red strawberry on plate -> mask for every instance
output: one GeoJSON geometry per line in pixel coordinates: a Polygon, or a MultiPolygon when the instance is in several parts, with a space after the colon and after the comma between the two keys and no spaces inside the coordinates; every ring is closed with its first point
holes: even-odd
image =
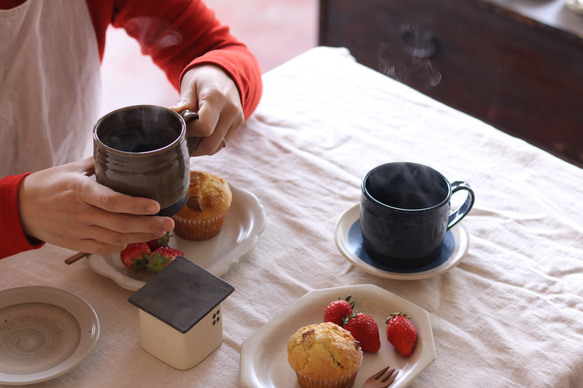
{"type": "Polygon", "coordinates": [[[417,333],[413,324],[407,316],[407,314],[399,313],[390,314],[386,321],[387,325],[386,330],[387,339],[399,352],[403,357],[409,357],[412,353],[416,343],[417,333]]]}
{"type": "Polygon", "coordinates": [[[324,322],[332,322],[342,327],[344,323],[344,319],[353,314],[354,302],[350,302],[352,295],[350,295],[344,300],[339,299],[332,302],[327,306],[324,312],[324,322]]]}
{"type": "Polygon", "coordinates": [[[151,255],[145,256],[146,262],[144,269],[150,272],[157,273],[163,269],[178,256],[182,256],[185,254],[177,249],[163,246],[154,251],[151,255]]]}
{"type": "Polygon", "coordinates": [[[348,322],[344,325],[344,329],[348,330],[356,340],[360,342],[361,350],[372,352],[378,352],[381,346],[378,326],[372,317],[363,313],[357,313],[350,316],[348,322]]]}
{"type": "Polygon", "coordinates": [[[152,251],[164,246],[168,246],[170,240],[170,236],[169,232],[166,232],[165,235],[157,239],[154,239],[147,242],[147,243],[152,251]]]}
{"type": "Polygon", "coordinates": [[[144,256],[147,256],[151,254],[151,249],[147,243],[130,243],[121,251],[120,256],[122,262],[126,268],[135,273],[142,269],[145,263],[144,256]]]}

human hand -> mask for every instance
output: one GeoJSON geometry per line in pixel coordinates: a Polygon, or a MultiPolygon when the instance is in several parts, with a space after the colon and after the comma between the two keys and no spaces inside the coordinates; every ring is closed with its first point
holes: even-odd
{"type": "Polygon", "coordinates": [[[19,209],[22,226],[26,235],[46,242],[73,250],[101,255],[105,255],[121,251],[127,243],[147,241],[163,236],[166,232],[173,229],[174,223],[171,218],[152,216],[160,210],[160,205],[154,200],[134,197],[118,193],[98,183],[89,176],[94,174],[93,158],[88,158],[80,161],[40,171],[27,176],[22,182],[19,193],[19,209]]]}
{"type": "Polygon", "coordinates": [[[192,122],[189,126],[188,135],[202,138],[193,156],[210,155],[219,151],[225,146],[225,142],[235,134],[245,121],[239,92],[233,80],[221,69],[213,65],[204,65],[191,68],[184,74],[181,84],[181,97],[172,109],[178,112],[187,109],[198,113],[199,119],[192,122]]]}

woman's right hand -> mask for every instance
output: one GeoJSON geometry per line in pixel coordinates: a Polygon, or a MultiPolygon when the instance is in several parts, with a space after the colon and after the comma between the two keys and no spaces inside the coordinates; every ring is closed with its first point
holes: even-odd
{"type": "Polygon", "coordinates": [[[105,255],[121,251],[129,243],[147,241],[161,237],[174,228],[174,221],[169,217],[152,216],[160,210],[159,204],[154,200],[134,197],[118,193],[98,183],[91,176],[95,170],[92,157],[80,161],[40,171],[27,176],[22,182],[19,193],[19,212],[24,233],[29,237],[76,251],[105,255]]]}

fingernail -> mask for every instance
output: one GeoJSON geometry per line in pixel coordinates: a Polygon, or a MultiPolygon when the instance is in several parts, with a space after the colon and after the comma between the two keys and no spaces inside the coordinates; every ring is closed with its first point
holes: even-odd
{"type": "Polygon", "coordinates": [[[166,228],[166,232],[167,231],[169,232],[173,230],[175,226],[174,221],[171,217],[168,222],[165,224],[166,228]]]}
{"type": "Polygon", "coordinates": [[[179,108],[184,106],[187,105],[188,100],[179,99],[173,106],[173,108],[179,108]]]}
{"type": "Polygon", "coordinates": [[[147,210],[148,214],[155,214],[159,212],[159,204],[155,203],[152,203],[147,206],[147,210]]]}

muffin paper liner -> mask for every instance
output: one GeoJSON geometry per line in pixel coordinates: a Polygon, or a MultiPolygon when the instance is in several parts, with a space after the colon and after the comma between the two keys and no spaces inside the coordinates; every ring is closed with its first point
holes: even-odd
{"type": "Polygon", "coordinates": [[[226,212],[214,218],[206,220],[191,220],[178,216],[174,216],[175,226],[174,232],[179,236],[189,240],[204,240],[209,239],[217,235],[222,228],[226,214],[226,212]]]}
{"type": "Polygon", "coordinates": [[[352,374],[347,376],[343,378],[333,379],[314,379],[306,376],[300,373],[296,372],[298,382],[302,388],[350,388],[353,386],[354,382],[362,364],[363,357],[361,357],[361,363],[352,374]]]}

